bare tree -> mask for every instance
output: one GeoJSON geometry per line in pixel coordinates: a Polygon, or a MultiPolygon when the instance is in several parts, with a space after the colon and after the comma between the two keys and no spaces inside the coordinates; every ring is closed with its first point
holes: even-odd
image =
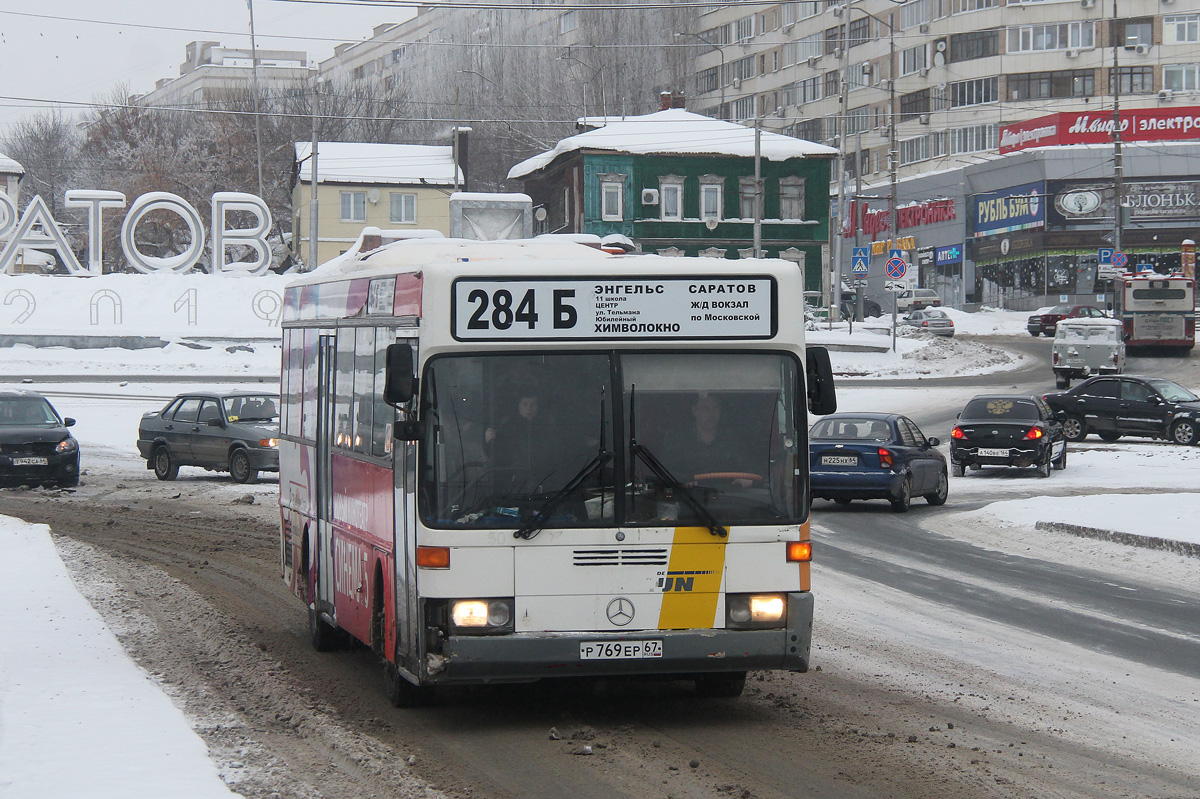
{"type": "Polygon", "coordinates": [[[34,195],[40,195],[56,218],[62,205],[62,196],[75,170],[81,141],[74,123],[58,111],[40,113],[15,123],[0,143],[0,150],[21,164],[25,170],[23,181],[23,205],[28,203],[34,195]]]}

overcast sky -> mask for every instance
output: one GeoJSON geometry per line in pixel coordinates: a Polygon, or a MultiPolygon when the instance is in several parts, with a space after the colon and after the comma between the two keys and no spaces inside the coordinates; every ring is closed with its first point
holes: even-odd
{"type": "MultiPolygon", "coordinates": [[[[249,14],[246,0],[41,0],[35,3],[0,0],[0,131],[18,120],[58,103],[87,103],[125,83],[134,94],[150,91],[159,78],[178,76],[187,43],[195,40],[218,41],[227,46],[249,46],[249,14]]],[[[337,43],[367,39],[375,25],[406,20],[414,14],[411,8],[392,9],[278,0],[253,0],[256,41],[260,49],[305,50],[311,62],[330,58],[337,43]]],[[[76,106],[62,105],[68,113],[77,113],[76,106]]]]}

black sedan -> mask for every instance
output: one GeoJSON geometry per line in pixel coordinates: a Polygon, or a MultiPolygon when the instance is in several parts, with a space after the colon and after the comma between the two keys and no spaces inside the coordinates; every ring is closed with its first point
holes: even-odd
{"type": "Polygon", "coordinates": [[[241,483],[253,482],[261,471],[278,472],[279,411],[277,395],[246,392],[220,393],[199,392],[180,395],[172,400],[160,411],[144,414],[139,425],[137,446],[141,455],[160,480],[175,480],[181,466],[195,466],[218,471],[228,471],[234,481],[241,483]]]}
{"type": "Polygon", "coordinates": [[[812,496],[845,504],[854,499],[888,499],[896,512],[907,512],[913,496],[923,496],[930,505],[944,505],[948,495],[948,475],[945,457],[936,448],[940,442],[935,438],[926,438],[911,420],[899,414],[873,413],[838,413],[824,417],[812,426],[809,437],[812,496]]]}
{"type": "Polygon", "coordinates": [[[1026,395],[981,395],[973,398],[966,404],[951,435],[951,462],[955,476],[963,476],[968,467],[1000,466],[1026,468],[1036,467],[1040,477],[1049,477],[1052,469],[1066,469],[1067,454],[1063,426],[1043,398],[1026,395]]]}
{"type": "Polygon", "coordinates": [[[75,424],[75,418],[61,417],[45,397],[31,390],[3,388],[0,392],[0,484],[16,485],[56,485],[60,487],[72,487],[78,485],[80,472],[80,451],[78,443],[66,429],[75,424]]]}
{"type": "Polygon", "coordinates": [[[1111,375],[1090,378],[1068,391],[1048,394],[1043,397],[1050,407],[1065,414],[1063,425],[1066,437],[1073,441],[1081,441],[1090,433],[1095,433],[1105,441],[1114,441],[1125,435],[1163,439],[1186,445],[1197,443],[1200,426],[1200,397],[1174,382],[1163,378],[1134,375],[1111,375]]]}

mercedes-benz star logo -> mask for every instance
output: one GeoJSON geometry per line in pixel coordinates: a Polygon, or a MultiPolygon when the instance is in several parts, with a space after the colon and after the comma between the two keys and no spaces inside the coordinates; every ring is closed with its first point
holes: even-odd
{"type": "Polygon", "coordinates": [[[617,626],[625,626],[632,622],[635,613],[635,609],[633,603],[625,597],[619,597],[610,601],[606,611],[607,617],[611,623],[617,626]]]}

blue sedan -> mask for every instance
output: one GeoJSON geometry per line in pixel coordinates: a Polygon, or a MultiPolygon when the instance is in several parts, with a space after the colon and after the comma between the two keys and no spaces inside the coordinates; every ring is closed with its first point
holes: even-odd
{"type": "Polygon", "coordinates": [[[940,443],[937,438],[926,438],[914,422],[902,415],[878,413],[840,413],[827,415],[810,428],[809,441],[812,496],[845,504],[854,499],[888,499],[896,512],[906,512],[914,496],[923,496],[930,505],[944,505],[948,495],[948,472],[946,458],[936,448],[940,443]]]}

